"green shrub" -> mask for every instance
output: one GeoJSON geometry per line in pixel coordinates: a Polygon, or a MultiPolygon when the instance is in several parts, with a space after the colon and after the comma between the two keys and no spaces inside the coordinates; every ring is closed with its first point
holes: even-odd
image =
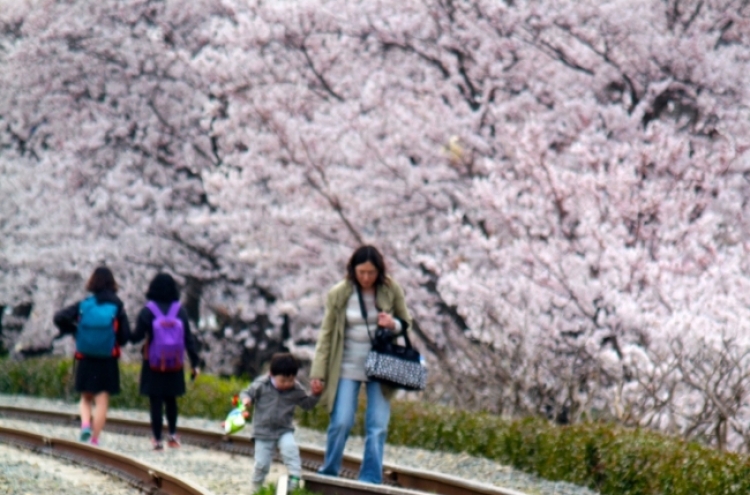
{"type": "MultiPolygon", "coordinates": [[[[419,402],[393,401],[388,440],[390,444],[453,452],[462,452],[491,459],[551,480],[567,481],[594,489],[605,495],[747,495],[750,491],[750,459],[746,456],[730,453],[722,453],[707,447],[644,430],[627,429],[598,421],[560,427],[538,418],[507,420],[493,415],[456,410],[419,402]]],[[[38,359],[16,361],[1,359],[0,364],[0,393],[32,395],[74,401],[72,359],[38,359]]],[[[181,414],[222,420],[231,408],[231,397],[247,385],[247,381],[200,375],[180,401],[181,414]]],[[[121,369],[121,394],[113,398],[112,407],[148,410],[147,399],[138,395],[139,365],[122,364],[121,369]]],[[[298,422],[307,427],[324,430],[328,423],[328,412],[320,407],[310,411],[299,411],[298,422]]],[[[361,400],[352,434],[362,435],[365,401],[361,400]]]]}
{"type": "Polygon", "coordinates": [[[15,361],[3,358],[0,362],[0,393],[28,395],[71,400],[73,393],[73,374],[72,369],[73,363],[72,359],[65,360],[53,359],[31,359],[23,361],[15,361]]]}
{"type": "MultiPolygon", "coordinates": [[[[63,400],[73,402],[79,400],[74,388],[73,359],[62,359],[39,358],[20,361],[0,358],[0,393],[36,396],[63,400]]],[[[223,419],[232,407],[231,397],[247,386],[247,382],[236,379],[225,379],[207,375],[200,375],[188,386],[186,395],[179,399],[180,414],[215,419],[223,419]]],[[[148,399],[138,393],[140,370],[140,364],[132,364],[120,363],[120,379],[121,393],[111,398],[111,407],[115,408],[149,410],[148,399]]]]}

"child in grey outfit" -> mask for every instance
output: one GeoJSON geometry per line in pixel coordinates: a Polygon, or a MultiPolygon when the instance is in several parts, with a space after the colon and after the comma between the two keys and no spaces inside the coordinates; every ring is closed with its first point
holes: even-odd
{"type": "Polygon", "coordinates": [[[259,377],[246,389],[240,393],[240,399],[247,408],[254,405],[253,418],[253,434],[255,441],[255,468],[253,478],[253,492],[261,487],[270,469],[274,447],[278,448],[289,475],[289,489],[298,487],[301,474],[301,463],[299,449],[294,438],[293,415],[297,406],[307,410],[311,409],[317,404],[323,387],[315,387],[310,396],[296,380],[299,364],[295,357],[288,353],[277,353],[272,356],[269,375],[259,377]]]}

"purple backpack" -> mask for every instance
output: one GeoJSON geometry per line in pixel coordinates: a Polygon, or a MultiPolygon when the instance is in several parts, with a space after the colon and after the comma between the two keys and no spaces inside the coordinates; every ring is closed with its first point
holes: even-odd
{"type": "Polygon", "coordinates": [[[178,301],[172,303],[167,314],[163,315],[155,302],[149,301],[145,306],[154,314],[153,327],[153,336],[149,345],[149,364],[151,369],[158,372],[167,372],[180,371],[183,367],[185,347],[184,328],[181,319],[177,316],[181,307],[178,301]]]}

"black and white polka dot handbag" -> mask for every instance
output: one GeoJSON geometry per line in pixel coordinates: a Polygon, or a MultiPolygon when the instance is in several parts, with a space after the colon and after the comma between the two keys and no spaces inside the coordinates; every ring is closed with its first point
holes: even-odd
{"type": "Polygon", "coordinates": [[[392,342],[395,337],[389,330],[381,328],[376,329],[375,338],[370,335],[369,325],[367,321],[367,311],[361,296],[361,292],[358,291],[361,312],[366,324],[372,347],[367,356],[365,364],[365,373],[368,379],[384,383],[396,388],[413,391],[424,390],[426,385],[427,371],[417,350],[413,348],[405,328],[402,334],[406,345],[402,346],[392,342]]]}
{"type": "Polygon", "coordinates": [[[424,390],[426,383],[426,368],[421,364],[420,356],[418,352],[410,346],[391,345],[386,352],[371,350],[368,354],[365,365],[365,372],[368,379],[382,382],[397,388],[414,391],[424,390]]]}

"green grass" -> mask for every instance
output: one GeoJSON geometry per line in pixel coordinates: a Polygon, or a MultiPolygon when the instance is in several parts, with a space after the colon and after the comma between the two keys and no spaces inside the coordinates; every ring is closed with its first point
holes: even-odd
{"type": "MultiPolygon", "coordinates": [[[[276,484],[272,483],[263,486],[253,494],[256,495],[275,495],[276,491],[276,484]]],[[[297,488],[288,493],[291,495],[321,495],[317,492],[310,491],[303,488],[297,488]]]]}

